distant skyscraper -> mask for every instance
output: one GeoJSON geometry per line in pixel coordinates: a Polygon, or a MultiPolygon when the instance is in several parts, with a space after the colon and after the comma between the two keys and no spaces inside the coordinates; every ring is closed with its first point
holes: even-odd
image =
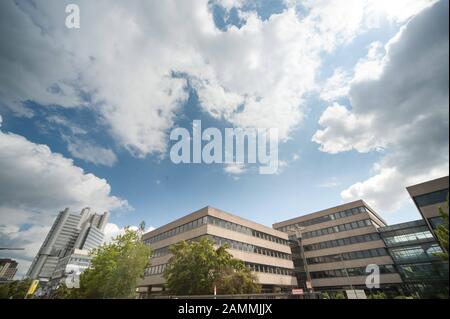
{"type": "Polygon", "coordinates": [[[67,265],[75,263],[83,269],[88,267],[90,259],[87,251],[98,247],[102,244],[104,236],[104,229],[107,223],[109,215],[107,212],[101,215],[90,212],[90,208],[84,208],[80,214],[70,213],[68,207],[65,210],[59,213],[46,238],[32,264],[27,274],[31,278],[49,282],[47,281],[60,278],[64,276],[67,265]]]}
{"type": "Polygon", "coordinates": [[[17,267],[18,263],[14,260],[10,259],[0,259],[0,281],[8,281],[13,279],[17,271],[17,267]]]}

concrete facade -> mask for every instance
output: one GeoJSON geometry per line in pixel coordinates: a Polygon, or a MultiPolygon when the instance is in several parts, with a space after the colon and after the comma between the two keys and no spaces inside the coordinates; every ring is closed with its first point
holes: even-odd
{"type": "Polygon", "coordinates": [[[299,286],[307,288],[311,287],[316,290],[327,289],[338,289],[354,287],[365,287],[365,281],[368,274],[365,273],[365,267],[370,264],[375,264],[380,266],[381,273],[380,278],[380,284],[385,286],[398,284],[402,282],[400,275],[395,270],[394,263],[385,246],[384,242],[378,232],[378,228],[386,226],[385,221],[371,208],[363,200],[359,200],[309,214],[274,224],[275,229],[288,233],[294,234],[299,243],[300,249],[299,255],[294,256],[294,262],[298,275],[299,286]]]}
{"type": "Polygon", "coordinates": [[[14,277],[17,271],[17,267],[18,265],[17,261],[16,261],[12,259],[0,259],[0,281],[8,281],[13,280],[14,277]]]}
{"type": "Polygon", "coordinates": [[[67,207],[65,210],[59,213],[38,253],[33,261],[27,274],[27,276],[33,279],[38,279],[43,282],[48,282],[54,279],[59,279],[64,276],[67,263],[77,257],[73,255],[76,249],[79,256],[80,251],[86,251],[82,255],[87,254],[92,249],[97,247],[102,244],[104,235],[103,231],[107,223],[109,214],[106,212],[102,215],[91,213],[90,208],[84,208],[80,214],[71,213],[67,207]]]}
{"type": "Polygon", "coordinates": [[[165,281],[163,271],[171,256],[168,250],[169,246],[181,241],[187,241],[207,236],[214,240],[217,246],[227,242],[230,247],[228,251],[235,257],[245,262],[256,276],[263,289],[272,291],[276,289],[289,289],[297,286],[296,278],[293,273],[293,265],[289,243],[288,235],[284,233],[211,207],[206,207],[145,234],[143,240],[154,249],[155,254],[152,258],[150,268],[146,270],[146,277],[138,283],[140,291],[157,291],[164,287],[165,281]]]}
{"type": "Polygon", "coordinates": [[[420,213],[430,229],[433,230],[439,223],[440,218],[439,213],[439,206],[445,211],[448,212],[448,208],[445,202],[449,192],[449,176],[444,177],[407,187],[407,190],[420,213]]]}

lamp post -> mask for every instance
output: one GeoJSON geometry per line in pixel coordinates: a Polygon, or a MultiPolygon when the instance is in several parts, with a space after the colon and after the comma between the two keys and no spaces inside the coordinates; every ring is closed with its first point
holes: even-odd
{"type": "Polygon", "coordinates": [[[344,261],[342,253],[339,253],[340,258],[342,265],[343,265],[346,276],[347,279],[351,290],[354,292],[355,292],[355,290],[352,283],[351,284],[351,280],[349,275],[348,270],[344,261]]]}

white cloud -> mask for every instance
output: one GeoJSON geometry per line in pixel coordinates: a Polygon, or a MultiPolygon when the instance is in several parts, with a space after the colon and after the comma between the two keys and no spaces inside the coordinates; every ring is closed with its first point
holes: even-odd
{"type": "Polygon", "coordinates": [[[350,88],[350,84],[351,78],[342,68],[338,68],[334,70],[333,75],[327,79],[322,90],[321,89],[320,96],[324,101],[332,101],[347,95],[350,88]]]}
{"type": "Polygon", "coordinates": [[[363,152],[383,149],[384,156],[373,168],[374,175],[367,180],[353,185],[341,193],[344,200],[364,198],[377,208],[389,211],[395,211],[407,196],[405,187],[418,182],[437,177],[448,175],[449,163],[449,131],[448,56],[448,2],[443,1],[413,18],[385,47],[386,54],[381,58],[381,71],[375,78],[360,77],[352,82],[350,91],[351,109],[337,104],[326,109],[318,123],[325,128],[316,132],[312,140],[319,143],[322,151],[330,153],[337,153],[352,150],[363,152]]]}
{"type": "Polygon", "coordinates": [[[69,121],[69,120],[62,116],[57,115],[54,115],[47,117],[47,121],[51,123],[59,125],[66,128],[74,135],[86,135],[88,132],[84,129],[78,125],[74,123],[69,121]]]}
{"type": "Polygon", "coordinates": [[[117,158],[115,154],[112,150],[108,149],[98,146],[86,141],[65,137],[68,147],[67,145],[68,150],[73,157],[98,165],[102,165],[106,166],[111,167],[117,162],[117,158]]]}
{"type": "MultiPolygon", "coordinates": [[[[125,233],[125,227],[120,227],[116,224],[112,223],[108,223],[106,224],[104,232],[105,232],[104,243],[108,243],[107,244],[112,242],[114,238],[125,233]]],[[[145,232],[149,232],[155,229],[154,227],[148,227],[145,231],[145,232]]],[[[127,226],[131,229],[133,230],[137,230],[140,229],[136,226],[127,226]]]]}
{"type": "Polygon", "coordinates": [[[319,120],[319,124],[326,129],[316,131],[312,140],[320,145],[321,151],[333,154],[354,149],[360,152],[368,152],[375,149],[381,149],[386,143],[383,135],[379,136],[374,134],[366,128],[372,123],[372,117],[368,115],[360,116],[356,115],[340,104],[335,103],[324,111],[319,120]]]}
{"type": "MultiPolygon", "coordinates": [[[[2,182],[0,186],[0,245],[10,247],[23,247],[26,251],[14,251],[8,252],[8,256],[22,260],[21,268],[22,275],[37,252],[55,218],[57,213],[66,207],[70,207],[71,211],[77,211],[86,206],[90,206],[95,211],[100,211],[120,209],[130,209],[127,201],[112,195],[110,186],[106,180],[97,177],[74,165],[72,160],[53,152],[45,145],[35,144],[21,136],[0,131],[0,178],[2,182]]],[[[1,252],[2,257],[6,252],[1,252]]]]}
{"type": "Polygon", "coordinates": [[[235,163],[231,164],[225,164],[224,169],[225,173],[229,174],[230,175],[241,175],[247,172],[247,169],[245,165],[243,164],[238,163],[235,163]]]}
{"type": "Polygon", "coordinates": [[[391,42],[386,45],[386,49],[379,41],[374,41],[376,42],[371,43],[368,49],[368,52],[366,57],[359,60],[355,67],[354,72],[354,76],[350,83],[353,83],[372,79],[374,80],[379,79],[383,71],[383,68],[386,62],[387,64],[385,53],[391,42]]]}
{"type": "MultiPolygon", "coordinates": [[[[204,110],[215,117],[224,119],[237,126],[250,127],[278,127],[281,139],[286,140],[303,119],[303,96],[316,88],[315,77],[324,51],[329,52],[371,27],[370,17],[388,9],[394,22],[404,21],[431,1],[422,0],[409,7],[409,1],[402,1],[402,5],[374,7],[374,1],[305,1],[299,4],[307,9],[307,16],[298,17],[294,5],[264,21],[256,13],[239,11],[244,23],[240,29],[231,25],[225,32],[215,27],[208,0],[180,1],[78,1],[82,16],[80,29],[72,30],[64,28],[61,23],[65,15],[63,1],[49,1],[43,6],[27,2],[1,2],[0,30],[3,41],[0,52],[0,107],[10,109],[19,115],[32,116],[32,110],[24,105],[23,101],[33,101],[45,105],[59,105],[65,107],[79,107],[87,104],[79,92],[87,92],[91,100],[90,106],[118,143],[137,157],[166,152],[167,132],[173,125],[176,117],[183,111],[181,107],[188,97],[186,77],[192,81],[204,110]]],[[[222,0],[222,5],[229,10],[232,6],[242,7],[244,1],[222,0]]]]}

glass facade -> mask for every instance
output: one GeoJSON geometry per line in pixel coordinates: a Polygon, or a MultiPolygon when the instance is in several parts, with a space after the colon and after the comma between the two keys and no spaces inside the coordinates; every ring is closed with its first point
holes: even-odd
{"type": "Polygon", "coordinates": [[[437,280],[449,280],[449,268],[448,263],[433,263],[429,262],[427,263],[417,263],[401,265],[397,267],[404,281],[420,281],[424,280],[428,281],[437,280]]]}
{"type": "MultiPolygon", "coordinates": [[[[321,271],[311,272],[311,278],[316,279],[327,278],[331,278],[346,277],[347,275],[351,277],[354,276],[367,276],[366,267],[358,267],[354,268],[340,269],[321,271]]],[[[393,265],[379,265],[380,274],[397,273],[393,265]]]]}
{"type": "Polygon", "coordinates": [[[438,244],[436,243],[429,245],[420,245],[410,246],[392,249],[389,251],[392,257],[396,263],[401,263],[417,261],[423,260],[427,260],[438,259],[438,257],[434,254],[439,253],[443,251],[438,244]]]}
{"type": "Polygon", "coordinates": [[[432,240],[434,239],[433,235],[429,230],[427,226],[422,226],[412,229],[401,229],[384,235],[384,241],[388,247],[406,243],[426,241],[432,240]]]}

